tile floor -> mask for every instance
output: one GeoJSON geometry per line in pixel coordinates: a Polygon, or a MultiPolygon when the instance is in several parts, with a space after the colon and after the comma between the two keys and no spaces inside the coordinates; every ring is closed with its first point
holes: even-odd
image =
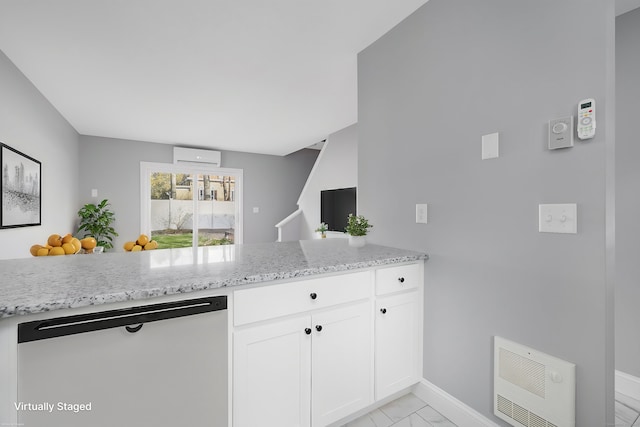
{"type": "MultiPolygon", "coordinates": [[[[413,394],[408,394],[377,409],[347,424],[342,427],[458,427],[413,394]]],[[[640,401],[616,392],[615,411],[615,427],[640,427],[640,401]]]]}
{"type": "Polygon", "coordinates": [[[616,398],[615,405],[615,427],[640,427],[640,401],[634,399],[619,393],[616,393],[615,398],[616,398]]]}
{"type": "Polygon", "coordinates": [[[447,427],[458,427],[413,394],[408,394],[393,401],[343,426],[344,427],[447,427]]]}

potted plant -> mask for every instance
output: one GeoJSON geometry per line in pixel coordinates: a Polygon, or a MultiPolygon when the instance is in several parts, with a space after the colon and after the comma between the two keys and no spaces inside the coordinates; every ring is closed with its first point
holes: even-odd
{"type": "Polygon", "coordinates": [[[115,214],[110,210],[108,200],[105,199],[97,205],[93,204],[85,204],[78,212],[80,219],[80,224],[78,230],[78,234],[83,233],[83,237],[91,236],[96,239],[98,247],[105,249],[113,248],[113,238],[119,235],[111,225],[115,220],[115,214]]]}
{"type": "Polygon", "coordinates": [[[321,238],[326,238],[326,233],[328,230],[328,226],[326,223],[322,222],[321,222],[320,226],[314,231],[317,232],[321,233],[321,238]]]}
{"type": "Polygon", "coordinates": [[[349,245],[356,247],[363,247],[366,243],[366,236],[369,228],[373,227],[363,215],[356,216],[352,214],[349,214],[348,219],[348,223],[344,231],[349,235],[349,245]]]}

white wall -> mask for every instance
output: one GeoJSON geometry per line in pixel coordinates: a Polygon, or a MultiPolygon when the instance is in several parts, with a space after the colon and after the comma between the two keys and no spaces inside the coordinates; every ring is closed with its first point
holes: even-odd
{"type": "Polygon", "coordinates": [[[41,226],[26,227],[11,229],[0,229],[0,259],[6,259],[30,257],[29,249],[32,244],[45,244],[49,235],[56,233],[62,235],[75,232],[75,221],[79,207],[78,201],[78,181],[82,178],[79,174],[78,155],[78,134],[72,127],[0,50],[0,141],[42,163],[42,189],[41,226]]]}
{"type": "Polygon", "coordinates": [[[298,201],[298,206],[302,211],[302,217],[300,223],[300,240],[314,239],[314,231],[320,223],[320,194],[322,190],[357,187],[358,139],[357,123],[330,135],[327,139],[298,201]]]}

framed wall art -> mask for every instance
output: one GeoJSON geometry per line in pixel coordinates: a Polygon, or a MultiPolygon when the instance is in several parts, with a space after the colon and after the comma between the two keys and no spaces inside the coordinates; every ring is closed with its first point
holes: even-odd
{"type": "Polygon", "coordinates": [[[0,200],[0,229],[41,225],[41,162],[0,142],[1,187],[0,200]]]}

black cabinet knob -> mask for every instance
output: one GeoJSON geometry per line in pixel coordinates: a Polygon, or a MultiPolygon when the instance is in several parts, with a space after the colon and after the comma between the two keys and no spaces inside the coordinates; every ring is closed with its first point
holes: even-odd
{"type": "Polygon", "coordinates": [[[381,310],[380,308],[380,312],[383,314],[386,314],[387,310],[386,308],[382,308],[381,310]]]}
{"type": "Polygon", "coordinates": [[[311,293],[310,296],[311,299],[315,300],[317,298],[317,294],[315,293],[311,293]]]}
{"type": "Polygon", "coordinates": [[[400,277],[399,279],[398,277],[398,281],[401,283],[404,283],[405,279],[404,277],[400,277]]]}
{"type": "Polygon", "coordinates": [[[323,329],[321,325],[316,325],[315,327],[318,332],[322,331],[322,329],[323,329]]]}
{"type": "Polygon", "coordinates": [[[311,328],[305,328],[305,333],[308,335],[310,335],[312,331],[311,328]]]}

